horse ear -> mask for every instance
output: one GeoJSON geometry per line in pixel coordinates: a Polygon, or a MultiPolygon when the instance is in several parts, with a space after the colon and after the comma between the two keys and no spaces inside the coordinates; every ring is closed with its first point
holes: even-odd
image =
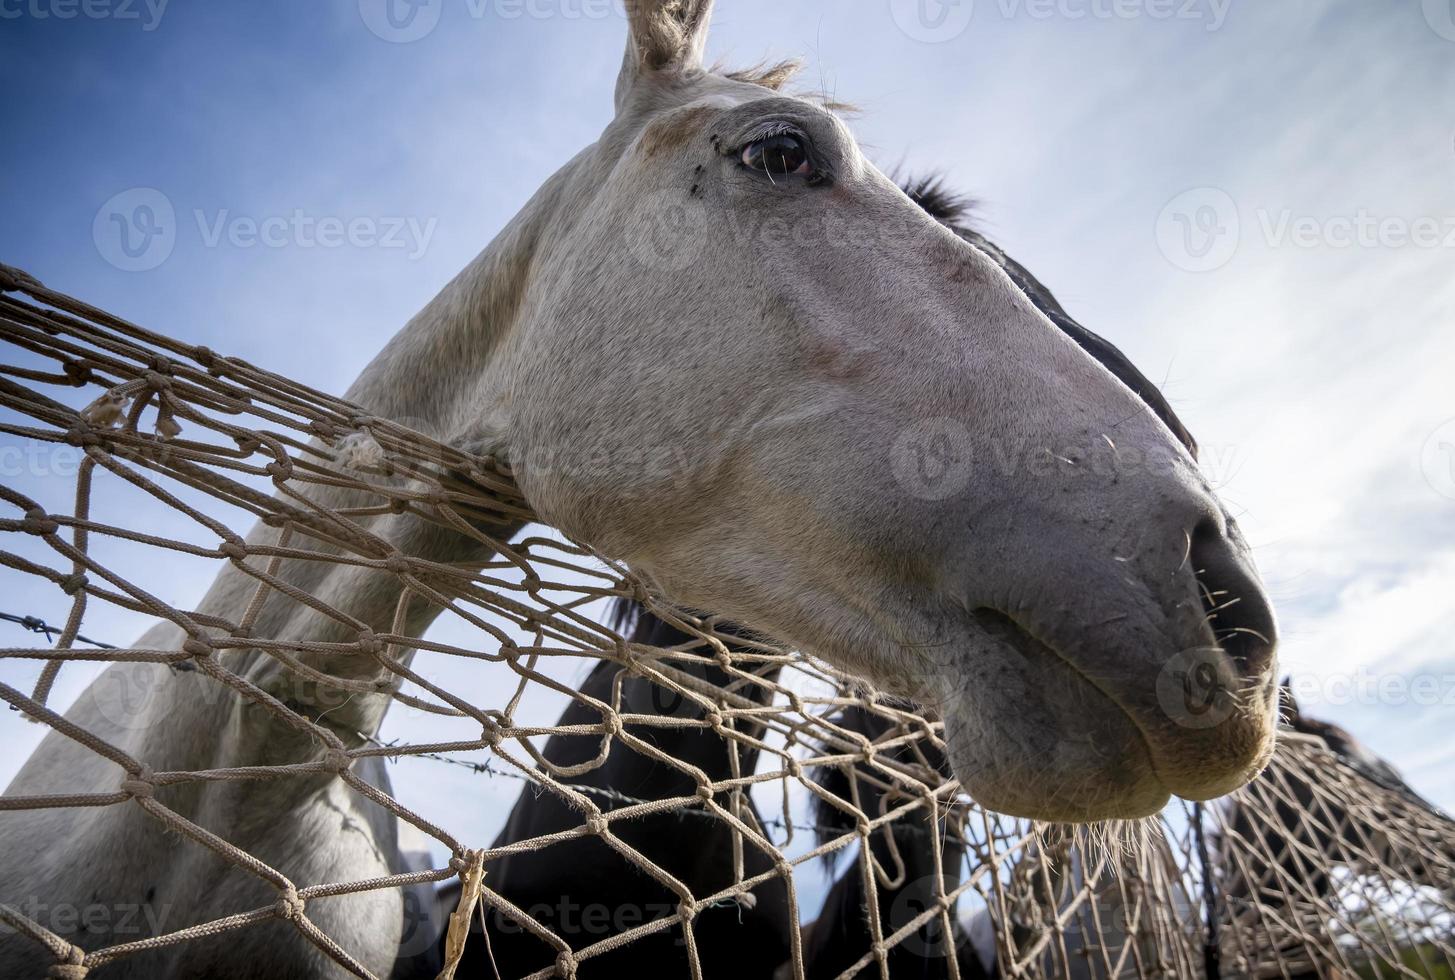
{"type": "Polygon", "coordinates": [[[622,71],[617,84],[616,101],[618,110],[624,105],[632,89],[641,78],[656,73],[683,74],[701,70],[713,0],[624,0],[629,22],[629,37],[622,71]]]}

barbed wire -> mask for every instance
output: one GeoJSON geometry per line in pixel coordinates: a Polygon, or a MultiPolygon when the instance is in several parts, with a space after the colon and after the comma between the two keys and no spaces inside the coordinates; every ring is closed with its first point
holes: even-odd
{"type": "MultiPolygon", "coordinates": [[[[54,636],[64,633],[63,629],[51,626],[39,617],[14,615],[9,613],[0,612],[0,620],[13,623],[32,633],[45,635],[48,640],[54,642],[54,636]]],[[[75,637],[76,641],[99,649],[110,650],[117,650],[116,646],[87,638],[79,634],[75,637]]]]}

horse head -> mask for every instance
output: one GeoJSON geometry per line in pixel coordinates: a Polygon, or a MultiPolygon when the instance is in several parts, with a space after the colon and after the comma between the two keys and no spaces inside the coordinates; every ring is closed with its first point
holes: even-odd
{"type": "Polygon", "coordinates": [[[997,256],[930,216],[869,161],[845,125],[821,102],[782,91],[783,71],[752,77],[709,71],[702,62],[710,2],[630,2],[631,35],[611,121],[598,141],[553,178],[503,238],[519,268],[509,300],[510,328],[497,342],[477,406],[479,442],[511,461],[525,495],[548,522],[622,560],[677,603],[718,613],[935,709],[944,717],[953,770],[976,800],[1006,813],[1068,822],[1155,813],[1173,793],[1196,800],[1221,796],[1248,781],[1271,757],[1275,729],[1274,618],[1243,539],[1149,385],[1138,392],[1094,346],[1059,325],[997,256]]]}

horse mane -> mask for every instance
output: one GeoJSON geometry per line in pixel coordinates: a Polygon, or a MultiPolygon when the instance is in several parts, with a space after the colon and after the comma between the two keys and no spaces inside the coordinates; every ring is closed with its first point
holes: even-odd
{"type": "Polygon", "coordinates": [[[916,177],[896,177],[896,181],[902,190],[910,199],[930,216],[963,237],[967,235],[977,235],[969,219],[978,203],[974,198],[954,190],[943,175],[933,173],[916,177]]]}

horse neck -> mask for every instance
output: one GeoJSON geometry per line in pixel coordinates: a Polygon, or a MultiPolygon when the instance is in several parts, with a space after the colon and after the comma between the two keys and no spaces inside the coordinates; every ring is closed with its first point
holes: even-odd
{"type": "MultiPolygon", "coordinates": [[[[554,176],[498,237],[406,325],[367,366],[345,397],[371,416],[405,425],[438,441],[483,456],[500,449],[500,432],[492,411],[502,388],[500,352],[516,337],[533,258],[556,227],[560,199],[581,164],[580,157],[554,176]]],[[[341,615],[331,616],[274,590],[266,592],[249,636],[287,641],[359,643],[361,632],[350,619],[377,633],[423,634],[442,610],[418,598],[401,605],[401,582],[394,573],[327,561],[329,556],[352,554],[297,530],[290,532],[260,524],[248,535],[248,549],[281,546],[315,552],[322,560],[286,560],[274,571],[275,577],[341,615]]],[[[259,708],[266,720],[239,734],[237,714],[200,701],[194,684],[177,684],[150,705],[158,719],[147,739],[173,751],[184,741],[215,766],[248,765],[278,752],[277,745],[309,741],[259,708]],[[185,740],[171,738],[179,726],[189,734],[185,740]]],[[[308,719],[319,719],[351,744],[376,732],[392,699],[386,694],[357,696],[305,680],[265,652],[243,646],[219,652],[217,661],[308,719]]],[[[350,517],[368,539],[366,558],[382,559],[397,554],[419,562],[461,566],[484,565],[493,551],[485,542],[412,513],[350,517]]],[[[235,624],[260,592],[257,578],[230,563],[222,569],[198,609],[202,614],[235,624]]],[[[328,679],[388,681],[384,666],[361,645],[359,654],[299,655],[296,659],[328,679]]],[[[323,512],[378,505],[378,496],[337,486],[308,490],[309,499],[323,512]]],[[[163,623],[140,641],[141,647],[176,647],[185,639],[175,625],[163,623]]],[[[243,559],[254,572],[269,570],[265,557],[243,559]]],[[[407,665],[414,652],[397,648],[390,653],[407,665]]],[[[499,541],[514,529],[497,527],[488,532],[499,541]]]]}

